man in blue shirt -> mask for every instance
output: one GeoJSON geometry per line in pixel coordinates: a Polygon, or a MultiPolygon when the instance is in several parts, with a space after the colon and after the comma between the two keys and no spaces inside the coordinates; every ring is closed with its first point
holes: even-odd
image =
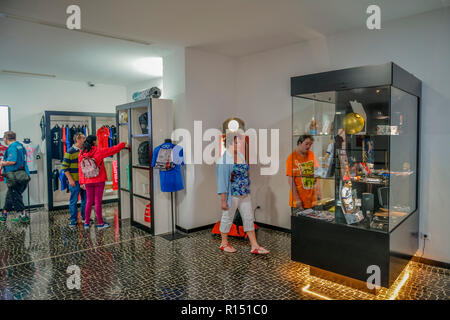
{"type": "MultiPolygon", "coordinates": [[[[5,152],[3,160],[0,163],[4,173],[15,172],[22,170],[24,170],[28,176],[30,175],[27,164],[26,154],[26,150],[21,143],[16,141],[16,134],[10,130],[4,133],[4,141],[8,148],[5,152]]],[[[29,213],[26,212],[22,195],[28,184],[28,182],[17,181],[14,185],[8,187],[5,202],[5,206],[1,215],[0,216],[0,221],[5,222],[7,218],[7,213],[14,209],[19,212],[21,212],[19,218],[12,220],[18,222],[30,222],[29,213]]]]}

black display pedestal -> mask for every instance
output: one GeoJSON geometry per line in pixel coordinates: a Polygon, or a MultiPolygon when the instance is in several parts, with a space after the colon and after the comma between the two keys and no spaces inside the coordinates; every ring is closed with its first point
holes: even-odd
{"type": "Polygon", "coordinates": [[[175,218],[174,208],[173,201],[174,201],[173,196],[173,192],[171,192],[171,204],[172,222],[172,232],[167,234],[161,235],[161,237],[169,241],[171,241],[179,239],[186,237],[186,235],[181,233],[177,232],[175,228],[175,222],[174,224],[175,218]]]}

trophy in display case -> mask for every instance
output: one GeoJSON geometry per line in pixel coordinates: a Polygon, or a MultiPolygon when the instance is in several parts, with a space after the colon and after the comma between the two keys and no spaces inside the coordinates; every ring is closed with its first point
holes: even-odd
{"type": "Polygon", "coordinates": [[[356,195],[354,193],[352,189],[352,184],[350,180],[345,180],[344,185],[341,190],[340,194],[341,206],[347,224],[351,224],[358,223],[364,219],[363,212],[358,208],[362,205],[360,199],[356,199],[356,195]]]}

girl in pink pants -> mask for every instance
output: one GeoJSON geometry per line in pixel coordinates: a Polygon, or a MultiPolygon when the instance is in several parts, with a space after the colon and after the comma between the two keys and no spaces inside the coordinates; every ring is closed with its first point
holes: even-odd
{"type": "Polygon", "coordinates": [[[103,194],[105,186],[105,182],[98,182],[96,183],[89,183],[85,184],[87,199],[86,203],[86,207],[85,222],[87,222],[85,226],[89,227],[90,216],[93,204],[95,203],[95,210],[97,219],[98,229],[101,225],[105,227],[102,217],[102,202],[103,194]]]}
{"type": "Polygon", "coordinates": [[[118,145],[108,148],[98,148],[98,140],[96,136],[90,134],[86,139],[80,152],[78,161],[79,165],[79,177],[80,183],[86,190],[87,199],[85,211],[85,222],[84,227],[87,229],[90,225],[90,217],[92,206],[95,201],[95,208],[97,219],[97,228],[101,229],[109,227],[109,224],[104,222],[102,218],[102,203],[103,193],[105,186],[105,181],[107,181],[107,176],[104,164],[104,159],[117,153],[126,147],[126,143],[119,143],[118,145]],[[85,158],[90,158],[95,160],[95,164],[99,168],[99,172],[97,176],[89,178],[85,177],[82,171],[81,161],[85,158]]]}

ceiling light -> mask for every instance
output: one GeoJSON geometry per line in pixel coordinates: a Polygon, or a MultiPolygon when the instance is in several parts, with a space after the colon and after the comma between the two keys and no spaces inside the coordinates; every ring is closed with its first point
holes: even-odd
{"type": "Polygon", "coordinates": [[[242,130],[242,133],[245,129],[245,125],[244,121],[240,119],[235,117],[231,117],[224,121],[222,125],[223,132],[224,134],[228,132],[234,133],[240,130],[242,130]]]}
{"type": "Polygon", "coordinates": [[[230,120],[228,124],[228,128],[231,132],[235,132],[239,129],[239,125],[238,121],[234,120],[230,120]]]}
{"type": "Polygon", "coordinates": [[[158,57],[150,57],[146,58],[142,58],[135,62],[135,68],[139,71],[148,75],[155,77],[162,77],[163,73],[163,63],[162,58],[158,57]]]}

